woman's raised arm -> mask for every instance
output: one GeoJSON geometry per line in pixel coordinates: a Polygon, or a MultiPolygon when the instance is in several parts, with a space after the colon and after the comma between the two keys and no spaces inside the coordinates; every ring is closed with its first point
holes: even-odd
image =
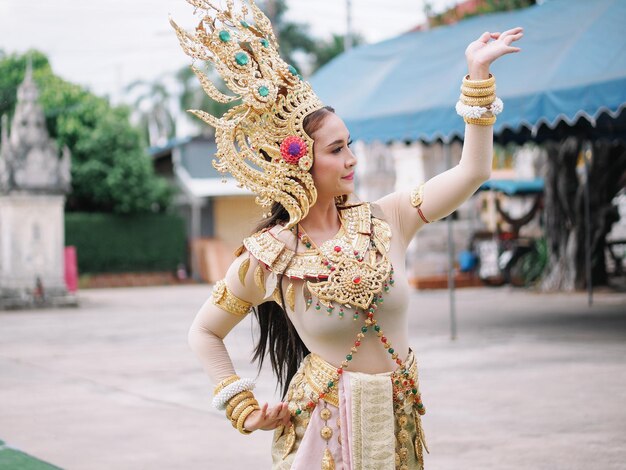
{"type": "MultiPolygon", "coordinates": [[[[487,118],[466,120],[465,135],[461,159],[456,166],[437,175],[422,184],[416,182],[412,190],[396,192],[375,201],[399,228],[405,243],[408,244],[418,230],[425,224],[445,217],[452,213],[465,201],[475,193],[482,183],[489,179],[491,173],[493,152],[493,121],[490,112],[486,112],[487,118]]],[[[464,85],[483,81],[485,85],[479,84],[486,93],[495,93],[495,84],[488,83],[490,76],[489,67],[492,62],[503,55],[520,51],[519,48],[511,46],[512,42],[519,40],[523,35],[523,29],[519,27],[500,33],[492,33],[486,32],[468,46],[466,52],[469,74],[464,85]]],[[[480,98],[469,98],[476,101],[475,105],[480,105],[480,98]]]]}

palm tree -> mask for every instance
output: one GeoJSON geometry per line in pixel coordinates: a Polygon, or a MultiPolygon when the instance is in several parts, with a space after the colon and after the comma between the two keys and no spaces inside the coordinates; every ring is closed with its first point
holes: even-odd
{"type": "Polygon", "coordinates": [[[157,146],[165,144],[168,140],[176,135],[176,124],[171,109],[172,95],[163,81],[163,76],[151,82],[141,80],[137,80],[126,86],[125,91],[128,95],[140,89],[139,94],[134,100],[133,105],[138,116],[140,126],[144,129],[148,142],[150,146],[157,146]]]}

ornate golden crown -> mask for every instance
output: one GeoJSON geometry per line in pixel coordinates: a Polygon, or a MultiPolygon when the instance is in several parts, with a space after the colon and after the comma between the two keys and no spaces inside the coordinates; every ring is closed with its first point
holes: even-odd
{"type": "Polygon", "coordinates": [[[324,107],[308,83],[303,80],[294,67],[285,63],[279,56],[278,45],[269,20],[252,0],[236,12],[233,0],[227,0],[225,11],[206,0],[186,0],[203,16],[193,35],[184,31],[170,18],[184,52],[191,57],[212,63],[234,95],[230,96],[219,91],[209,78],[192,64],[192,68],[208,96],[221,104],[242,100],[219,119],[201,110],[188,110],[216,129],[217,160],[213,160],[213,166],[222,173],[230,173],[239,183],[257,194],[256,203],[267,209],[274,201],[279,202],[290,213],[287,227],[291,227],[308,214],[309,207],[317,200],[317,192],[309,171],[313,163],[313,141],[303,129],[303,120],[309,114],[324,107]],[[246,19],[250,13],[253,21],[249,23],[246,19]]]}

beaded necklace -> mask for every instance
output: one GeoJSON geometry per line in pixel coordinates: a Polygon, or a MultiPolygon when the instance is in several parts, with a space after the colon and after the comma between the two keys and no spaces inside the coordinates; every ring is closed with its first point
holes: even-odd
{"type": "MultiPolygon", "coordinates": [[[[376,333],[384,347],[399,367],[391,375],[394,403],[395,407],[401,407],[406,397],[413,397],[420,415],[425,414],[425,409],[421,401],[421,397],[405,363],[398,355],[385,335],[375,316],[378,304],[383,303],[382,291],[389,292],[389,286],[394,284],[393,276],[394,270],[392,265],[389,274],[389,280],[385,282],[379,292],[375,293],[371,302],[361,313],[366,313],[364,323],[357,335],[353,345],[332,378],[317,396],[310,396],[311,400],[303,406],[299,404],[295,412],[298,416],[305,410],[311,413],[318,403],[325,398],[338,383],[344,371],[352,360],[371,326],[376,333]]],[[[335,267],[337,263],[333,263],[312,240],[301,227],[298,223],[292,230],[308,249],[313,247],[319,254],[321,263],[329,270],[328,281],[332,282],[336,271],[335,267]]],[[[357,250],[353,250],[351,256],[341,243],[336,243],[333,249],[336,254],[335,260],[345,263],[360,264],[364,262],[364,256],[357,250]]],[[[376,250],[376,245],[370,231],[370,249],[376,250]]],[[[359,276],[355,276],[352,281],[358,285],[363,279],[359,276]]],[[[360,315],[357,307],[353,316],[353,320],[358,320],[360,315]]],[[[327,309],[329,316],[335,307],[329,305],[327,309]]],[[[338,313],[341,319],[343,316],[343,306],[338,313]]],[[[319,301],[315,309],[320,310],[319,301]]],[[[378,251],[383,257],[387,255],[378,251]]],[[[310,304],[308,298],[307,308],[310,304]]],[[[340,230],[339,235],[344,231],[340,230]]]]}

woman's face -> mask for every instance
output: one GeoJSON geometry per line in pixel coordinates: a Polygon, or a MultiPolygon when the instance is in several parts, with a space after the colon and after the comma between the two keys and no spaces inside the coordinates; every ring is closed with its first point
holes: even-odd
{"type": "Polygon", "coordinates": [[[314,139],[314,161],[311,172],[319,197],[333,197],[348,194],[354,192],[354,167],[357,161],[349,146],[351,142],[348,130],[343,121],[334,113],[327,113],[319,129],[310,136],[314,139]]]}

